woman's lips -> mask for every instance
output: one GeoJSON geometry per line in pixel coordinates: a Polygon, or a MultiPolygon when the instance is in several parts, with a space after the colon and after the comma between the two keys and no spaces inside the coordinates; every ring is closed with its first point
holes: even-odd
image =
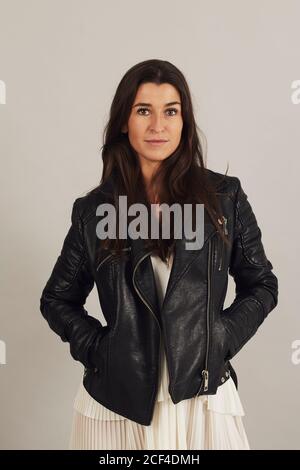
{"type": "Polygon", "coordinates": [[[168,141],[164,140],[146,140],[145,142],[151,145],[157,146],[165,144],[168,141]]]}

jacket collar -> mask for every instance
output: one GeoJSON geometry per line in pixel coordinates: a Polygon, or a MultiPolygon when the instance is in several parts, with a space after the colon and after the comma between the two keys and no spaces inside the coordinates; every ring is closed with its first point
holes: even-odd
{"type": "MultiPolygon", "coordinates": [[[[132,272],[133,279],[146,301],[151,307],[157,317],[160,311],[155,281],[154,273],[150,256],[151,252],[146,248],[144,239],[139,238],[135,240],[130,239],[131,252],[132,272]]],[[[204,238],[202,247],[195,250],[187,250],[185,243],[191,241],[184,237],[175,241],[175,245],[174,256],[163,304],[165,307],[167,299],[181,277],[191,263],[203,250],[207,242],[217,230],[205,211],[204,222],[204,238]]]]}
{"type": "MultiPolygon", "coordinates": [[[[153,268],[150,256],[151,252],[146,248],[144,239],[140,238],[136,239],[128,238],[128,244],[130,251],[132,270],[132,279],[143,298],[148,304],[159,319],[160,313],[158,298],[153,268]]],[[[174,288],[181,277],[188,267],[204,248],[207,242],[217,230],[205,209],[204,212],[204,238],[202,248],[194,250],[187,250],[185,244],[190,241],[184,237],[175,241],[175,248],[173,260],[163,305],[165,305],[170,293],[174,288]]],[[[110,197],[114,186],[114,172],[101,187],[101,192],[110,197]]]]}

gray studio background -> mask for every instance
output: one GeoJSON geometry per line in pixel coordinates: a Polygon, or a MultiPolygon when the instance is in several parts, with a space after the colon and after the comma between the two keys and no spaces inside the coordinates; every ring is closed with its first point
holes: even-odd
{"type": "MultiPolygon", "coordinates": [[[[246,413],[244,423],[252,449],[300,449],[299,427],[300,365],[292,345],[300,340],[299,297],[299,257],[297,247],[299,239],[299,152],[300,104],[296,94],[292,100],[292,84],[300,78],[299,55],[300,32],[299,28],[300,2],[288,0],[165,1],[27,0],[0,0],[0,79],[2,83],[2,102],[0,106],[1,203],[1,303],[0,334],[2,357],[0,368],[0,449],[67,449],[71,425],[73,401],[83,374],[83,366],[71,358],[68,345],[52,332],[39,311],[40,294],[57,258],[69,226],[73,201],[97,184],[101,176],[100,148],[102,132],[117,84],[129,67],[142,60],[157,58],[169,60],[182,70],[190,85],[198,124],[206,137],[207,166],[224,173],[229,162],[228,174],[239,177],[252,205],[262,231],[265,248],[279,281],[279,303],[253,338],[232,361],[238,375],[240,396],[246,413]]],[[[86,304],[89,313],[103,320],[94,288],[86,304]]],[[[225,307],[233,301],[234,286],[231,280],[225,307]]]]}

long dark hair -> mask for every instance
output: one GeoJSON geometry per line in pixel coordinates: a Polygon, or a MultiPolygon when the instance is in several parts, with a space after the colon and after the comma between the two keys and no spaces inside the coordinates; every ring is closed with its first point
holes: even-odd
{"type": "MultiPolygon", "coordinates": [[[[229,243],[220,223],[222,216],[220,207],[215,188],[208,176],[203,159],[203,152],[198,133],[199,129],[195,121],[191,96],[187,82],[181,71],[171,63],[165,60],[151,59],[136,64],[127,71],[119,83],[111,105],[109,119],[104,129],[103,136],[102,156],[103,162],[103,174],[98,186],[92,190],[88,194],[97,192],[100,187],[109,177],[114,176],[114,198],[116,205],[116,211],[118,211],[117,199],[119,195],[126,195],[128,205],[138,202],[142,202],[148,207],[150,215],[150,202],[145,191],[145,186],[137,154],[129,141],[127,133],[122,133],[122,128],[127,122],[140,84],[151,82],[157,84],[169,83],[175,87],[180,95],[183,124],[181,139],[179,146],[169,157],[162,161],[157,171],[153,176],[151,184],[158,196],[159,204],[166,203],[170,205],[176,202],[181,205],[187,203],[192,204],[194,209],[196,203],[202,203],[225,243],[229,243]]],[[[147,246],[165,262],[174,250],[175,241],[172,236],[174,228],[172,220],[170,229],[171,233],[171,239],[145,239],[147,246]]],[[[114,239],[98,240],[102,247],[121,255],[121,250],[125,244],[124,239],[114,239]]],[[[193,210],[193,225],[195,220],[193,210]]]]}

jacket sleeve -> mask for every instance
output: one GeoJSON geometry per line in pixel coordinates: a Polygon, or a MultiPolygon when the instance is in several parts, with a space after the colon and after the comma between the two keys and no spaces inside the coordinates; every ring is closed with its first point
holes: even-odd
{"type": "Polygon", "coordinates": [[[86,368],[95,367],[90,358],[90,351],[100,342],[106,331],[107,327],[102,325],[95,317],[89,315],[84,306],[86,299],[94,285],[94,279],[89,267],[85,246],[82,221],[79,215],[77,206],[80,198],[77,198],[73,204],[71,219],[71,225],[63,243],[62,248],[51,274],[42,292],[40,300],[40,310],[52,330],[59,335],[62,341],[70,343],[70,353],[75,360],[81,362],[86,368]]]}
{"type": "Polygon", "coordinates": [[[239,179],[235,177],[238,183],[235,204],[235,225],[231,257],[229,268],[229,273],[235,280],[235,298],[232,304],[222,312],[222,319],[229,337],[228,346],[228,354],[225,360],[230,360],[245,344],[255,333],[266,317],[276,306],[278,302],[278,279],[272,271],[273,266],[266,256],[262,242],[262,235],[248,198],[242,187],[239,179]]]}

